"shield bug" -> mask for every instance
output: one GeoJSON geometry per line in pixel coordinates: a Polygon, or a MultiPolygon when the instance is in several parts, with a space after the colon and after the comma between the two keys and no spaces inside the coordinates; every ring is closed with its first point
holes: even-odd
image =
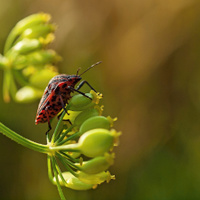
{"type": "Polygon", "coordinates": [[[48,126],[49,128],[47,132],[48,133],[51,129],[50,119],[54,118],[63,108],[65,111],[65,106],[68,102],[68,101],[71,97],[71,93],[75,91],[90,99],[92,99],[83,93],[83,92],[79,91],[81,87],[85,84],[87,84],[91,89],[95,91],[95,90],[88,82],[84,80],[79,84],[77,88],[75,88],[76,84],[82,79],[81,75],[82,75],[90,69],[97,65],[101,63],[101,61],[100,61],[87,68],[82,74],[78,75],[79,70],[77,70],[77,74],[75,75],[71,75],[61,74],[56,76],[52,78],[47,86],[41,99],[38,107],[35,122],[35,124],[48,122],[48,126]]]}

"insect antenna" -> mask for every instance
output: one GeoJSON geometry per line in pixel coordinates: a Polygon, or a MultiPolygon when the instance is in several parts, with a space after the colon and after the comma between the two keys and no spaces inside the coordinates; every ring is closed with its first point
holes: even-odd
{"type": "Polygon", "coordinates": [[[103,62],[101,61],[100,61],[96,63],[87,68],[84,72],[82,72],[79,76],[83,75],[83,74],[95,66],[100,64],[101,63],[103,62]]]}
{"type": "Polygon", "coordinates": [[[78,76],[78,74],[81,69],[80,66],[77,70],[76,76],[78,76]]]}

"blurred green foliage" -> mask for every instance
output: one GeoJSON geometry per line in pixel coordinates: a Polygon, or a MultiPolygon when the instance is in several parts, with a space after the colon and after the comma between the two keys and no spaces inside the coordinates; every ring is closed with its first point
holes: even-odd
{"type": "MultiPolygon", "coordinates": [[[[54,22],[58,25],[56,37],[53,48],[64,58],[58,69],[62,73],[75,74],[78,67],[84,68],[101,59],[104,63],[82,77],[88,80],[96,89],[104,94],[104,104],[108,113],[119,118],[116,124],[116,129],[122,131],[121,143],[117,150],[115,164],[111,170],[116,176],[116,180],[100,186],[95,190],[84,192],[65,190],[66,197],[71,200],[88,200],[92,199],[119,200],[150,200],[163,199],[172,200],[185,199],[196,200],[200,198],[200,177],[199,173],[200,157],[200,125],[198,116],[200,115],[200,9],[200,2],[196,0],[181,0],[175,1],[153,0],[145,1],[131,0],[118,1],[110,0],[94,1],[90,0],[82,1],[68,1],[56,0],[44,1],[14,0],[5,1],[1,0],[0,17],[1,30],[0,35],[0,47],[1,53],[6,38],[11,29],[19,20],[28,15],[40,11],[51,13],[54,22]]],[[[46,160],[45,156],[25,149],[1,135],[0,155],[1,159],[1,179],[0,183],[1,199],[5,200],[18,199],[22,200],[35,199],[39,200],[47,199],[51,200],[58,199],[57,189],[49,182],[46,170],[46,160]]],[[[37,107],[37,103],[21,105],[14,103],[5,104],[2,99],[2,92],[0,88],[0,121],[17,132],[36,141],[45,143],[45,133],[47,125],[34,126],[34,120],[37,107]]],[[[0,72],[0,80],[2,84],[2,72],[0,72]]]]}

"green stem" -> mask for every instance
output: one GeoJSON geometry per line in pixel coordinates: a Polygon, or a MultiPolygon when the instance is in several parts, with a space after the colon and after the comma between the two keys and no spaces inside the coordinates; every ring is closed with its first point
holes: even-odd
{"type": "Polygon", "coordinates": [[[17,83],[21,86],[25,86],[29,85],[29,83],[26,79],[25,81],[25,77],[21,74],[21,71],[17,70],[13,70],[13,73],[16,79],[17,83]]]}
{"type": "Polygon", "coordinates": [[[51,164],[51,156],[49,155],[48,154],[47,159],[48,173],[49,178],[52,183],[54,184],[53,177],[52,169],[51,164]]]}
{"type": "Polygon", "coordinates": [[[80,152],[80,151],[79,147],[77,143],[73,144],[71,144],[59,146],[54,146],[56,147],[52,146],[49,146],[49,149],[52,151],[63,151],[76,152],[80,152]]]}
{"type": "Polygon", "coordinates": [[[55,161],[56,169],[62,181],[63,185],[67,186],[68,185],[66,181],[63,176],[62,172],[56,161],[56,159],[57,158],[53,157],[54,163],[55,161]]]}
{"type": "MultiPolygon", "coordinates": [[[[72,125],[61,135],[63,136],[61,136],[57,139],[55,143],[56,145],[60,143],[61,142],[62,142],[62,141],[65,137],[67,134],[68,133],[72,130],[74,126],[72,125]]],[[[62,143],[62,144],[63,144],[64,143],[62,143]]]]}
{"type": "Polygon", "coordinates": [[[59,159],[60,161],[63,165],[69,172],[75,176],[76,176],[76,173],[71,169],[69,165],[70,165],[70,164],[67,159],[63,159],[63,158],[60,154],[56,153],[56,155],[59,159]]]}
{"type": "Polygon", "coordinates": [[[17,87],[15,83],[14,76],[13,78],[13,74],[11,71],[10,84],[10,93],[12,98],[15,99],[15,96],[17,92],[17,87]]]}
{"type": "MultiPolygon", "coordinates": [[[[53,135],[52,136],[51,143],[53,144],[55,140],[56,136],[57,138],[58,130],[59,128],[63,118],[66,113],[65,114],[65,110],[64,110],[61,115],[55,129],[53,135]]],[[[66,112],[69,108],[70,104],[69,103],[66,107],[66,112]]]]}
{"type": "Polygon", "coordinates": [[[61,200],[66,200],[64,195],[62,191],[62,190],[58,177],[58,173],[56,169],[56,165],[55,161],[51,156],[51,160],[54,173],[56,181],[56,183],[58,190],[61,200]]]}
{"type": "Polygon", "coordinates": [[[80,136],[80,132],[77,132],[75,133],[64,140],[58,143],[55,143],[59,146],[65,143],[70,140],[74,139],[79,136],[80,136]]]}
{"type": "Polygon", "coordinates": [[[36,151],[43,153],[49,153],[50,151],[48,146],[46,145],[40,144],[30,140],[18,134],[7,127],[1,123],[0,124],[0,132],[4,135],[8,137],[19,144],[23,145],[23,146],[36,151]]]}
{"type": "Polygon", "coordinates": [[[9,102],[10,100],[10,89],[11,75],[11,70],[9,69],[5,69],[7,70],[4,70],[3,86],[3,97],[5,102],[9,102]]]}
{"type": "Polygon", "coordinates": [[[58,152],[62,155],[60,156],[64,156],[66,159],[70,160],[75,163],[80,162],[80,161],[79,157],[78,159],[74,158],[71,156],[62,151],[60,151],[58,152]]]}
{"type": "Polygon", "coordinates": [[[77,170],[77,169],[81,169],[79,167],[74,164],[71,160],[64,158],[63,157],[61,154],[56,152],[56,156],[60,159],[58,160],[62,160],[66,162],[67,164],[68,165],[73,168],[77,170]]]}
{"type": "Polygon", "coordinates": [[[8,66],[8,62],[7,58],[0,54],[0,69],[6,69],[8,66]]]}

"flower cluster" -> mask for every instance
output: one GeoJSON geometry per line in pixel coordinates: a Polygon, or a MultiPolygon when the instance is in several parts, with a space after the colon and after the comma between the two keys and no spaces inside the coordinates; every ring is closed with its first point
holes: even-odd
{"type": "Polygon", "coordinates": [[[31,15],[23,19],[17,23],[10,33],[6,41],[4,49],[4,55],[0,55],[0,69],[4,69],[3,94],[4,100],[9,103],[10,99],[10,94],[13,99],[19,102],[29,102],[39,98],[42,96],[44,88],[45,88],[49,81],[53,76],[57,75],[57,71],[54,65],[62,59],[53,49],[48,49],[48,45],[54,40],[55,25],[50,23],[50,15],[44,13],[40,13],[31,15]]]}
{"type": "Polygon", "coordinates": [[[99,184],[106,181],[108,182],[115,177],[106,170],[114,163],[114,154],[112,151],[114,146],[117,146],[120,133],[112,128],[114,120],[117,120],[110,117],[106,117],[102,116],[103,106],[99,106],[99,101],[103,96],[93,91],[85,94],[93,99],[91,100],[80,94],[73,96],[66,108],[68,113],[67,114],[63,113],[60,120],[64,120],[64,124],[61,130],[56,128],[50,140],[48,135],[47,137],[49,149],[52,151],[48,155],[48,160],[49,176],[51,181],[58,186],[65,186],[77,190],[85,190],[95,188],[99,184]],[[67,171],[62,172],[58,164],[58,159],[67,171]]]}
{"type": "MultiPolygon", "coordinates": [[[[91,90],[90,93],[74,95],[60,114],[59,120],[52,135],[48,132],[46,135],[47,139],[47,145],[37,143],[21,136],[4,125],[0,122],[0,132],[16,142],[28,148],[48,155],[48,175],[53,184],[57,185],[61,199],[65,200],[61,187],[62,186],[77,190],[87,190],[92,188],[96,188],[99,184],[115,179],[115,176],[110,174],[108,169],[114,162],[114,157],[113,148],[118,145],[118,139],[121,133],[112,128],[116,118],[112,119],[110,116],[106,117],[102,115],[103,107],[99,105],[102,95],[91,90]]],[[[55,64],[62,59],[55,51],[48,49],[48,45],[53,41],[54,37],[55,25],[50,23],[50,17],[48,14],[38,13],[27,17],[17,23],[10,33],[6,41],[3,55],[0,55],[0,69],[4,70],[3,91],[3,97],[6,102],[10,102],[10,95],[16,102],[30,102],[42,96],[44,89],[51,78],[58,74],[55,68],[55,64]]]]}

